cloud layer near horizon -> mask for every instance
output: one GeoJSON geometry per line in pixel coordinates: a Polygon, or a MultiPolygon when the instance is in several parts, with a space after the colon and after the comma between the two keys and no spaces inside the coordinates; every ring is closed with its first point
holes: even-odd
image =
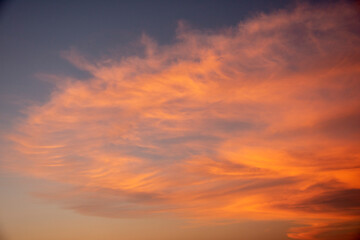
{"type": "Polygon", "coordinates": [[[360,213],[359,199],[360,195],[360,31],[359,17],[351,4],[335,4],[317,7],[304,5],[266,15],[261,14],[241,23],[237,27],[215,31],[197,31],[180,24],[177,34],[178,41],[172,45],[160,46],[145,35],[142,40],[146,49],[145,56],[130,56],[118,61],[111,59],[90,63],[73,51],[67,53],[67,58],[78,67],[89,72],[93,76],[86,80],[57,77],[57,86],[47,103],[27,108],[27,116],[10,136],[21,160],[7,162],[9,168],[39,177],[71,185],[74,189],[43,194],[46,198],[61,202],[64,206],[86,214],[114,217],[144,216],[150,214],[170,214],[199,221],[253,219],[288,219],[307,226],[290,229],[288,236],[297,239],[322,239],[326,232],[340,232],[355,229],[360,213]]]}

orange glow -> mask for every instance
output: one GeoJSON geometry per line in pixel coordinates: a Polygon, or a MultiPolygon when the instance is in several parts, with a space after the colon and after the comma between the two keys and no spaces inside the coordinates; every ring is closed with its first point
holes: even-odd
{"type": "Polygon", "coordinates": [[[85,80],[59,79],[49,101],[41,105],[27,109],[27,116],[9,136],[20,157],[7,163],[7,167],[30,175],[72,185],[74,191],[43,194],[48,198],[65,205],[73,200],[77,203],[69,206],[82,213],[112,217],[170,214],[184,218],[205,221],[220,219],[235,221],[243,219],[286,219],[305,226],[289,229],[288,236],[295,239],[323,239],[320,235],[330,231],[345,229],[348,223],[359,222],[360,206],[360,36],[358,32],[360,25],[356,11],[349,4],[337,4],[325,9],[301,5],[292,11],[281,11],[268,15],[259,15],[233,28],[217,32],[203,32],[186,30],[180,25],[178,33],[178,42],[169,46],[159,46],[146,36],[142,40],[147,49],[145,57],[131,56],[118,61],[89,63],[72,50],[65,55],[74,65],[92,74],[92,78],[85,80]],[[80,205],[90,196],[95,203],[89,207],[80,205]]]}

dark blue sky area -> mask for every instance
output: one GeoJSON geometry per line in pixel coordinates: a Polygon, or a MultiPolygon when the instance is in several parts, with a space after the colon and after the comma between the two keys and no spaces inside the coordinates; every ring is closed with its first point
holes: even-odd
{"type": "Polygon", "coordinates": [[[193,28],[206,29],[212,29],[236,25],[240,21],[259,12],[267,12],[293,5],[295,1],[278,0],[274,1],[263,0],[243,1],[217,1],[211,0],[189,1],[104,1],[6,1],[1,5],[0,18],[0,98],[1,102],[0,107],[14,100],[14,95],[27,99],[41,100],[48,95],[50,86],[40,84],[34,74],[50,72],[57,74],[85,75],[60,57],[60,52],[72,48],[89,57],[106,55],[117,51],[122,52],[134,42],[139,39],[142,33],[147,34],[161,44],[166,44],[174,41],[176,27],[179,20],[186,20],[193,28]]]}
{"type": "Polygon", "coordinates": [[[186,20],[193,28],[217,28],[236,25],[241,20],[258,12],[281,8],[294,2],[280,0],[274,1],[261,0],[253,1],[215,1],[211,0],[195,1],[56,1],[49,1],[6,1],[1,4],[0,19],[0,92],[1,108],[10,101],[20,96],[25,99],[42,100],[48,95],[50,86],[39,83],[34,74],[42,73],[68,74],[82,76],[81,72],[60,57],[60,52],[72,48],[89,57],[111,54],[117,51],[122,52],[140,38],[141,34],[146,33],[162,45],[174,41],[176,28],[179,20],[186,20]]]}

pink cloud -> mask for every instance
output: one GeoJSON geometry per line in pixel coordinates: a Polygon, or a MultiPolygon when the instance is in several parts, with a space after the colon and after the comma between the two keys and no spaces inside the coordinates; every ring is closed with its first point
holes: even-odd
{"type": "Polygon", "coordinates": [[[112,217],[170,214],[190,219],[207,220],[226,219],[234,221],[241,219],[288,219],[307,226],[289,230],[288,236],[297,239],[323,239],[322,234],[341,228],[356,229],[352,224],[359,220],[359,201],[348,202],[348,198],[359,199],[360,133],[359,113],[360,101],[360,40],[358,15],[351,4],[340,3],[324,6],[300,5],[292,10],[283,10],[267,15],[261,14],[241,23],[236,27],[214,32],[197,31],[180,27],[178,31],[178,43],[161,47],[145,35],[142,41],[146,48],[145,57],[131,56],[118,61],[112,60],[88,62],[73,50],[64,55],[75,65],[93,75],[87,81],[72,79],[58,80],[49,100],[43,104],[27,109],[27,116],[9,136],[20,157],[6,163],[8,167],[26,174],[71,185],[75,188],[67,192],[47,193],[42,195],[82,213],[112,217]]]}

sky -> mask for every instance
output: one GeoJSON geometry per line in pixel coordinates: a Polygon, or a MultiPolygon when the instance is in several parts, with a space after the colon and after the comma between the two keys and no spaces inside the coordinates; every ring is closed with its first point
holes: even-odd
{"type": "Polygon", "coordinates": [[[172,240],[234,240],[290,239],[313,240],[360,240],[360,4],[354,1],[90,1],[20,1],[2,1],[0,14],[0,240],[73,240],[77,239],[172,240]]]}

